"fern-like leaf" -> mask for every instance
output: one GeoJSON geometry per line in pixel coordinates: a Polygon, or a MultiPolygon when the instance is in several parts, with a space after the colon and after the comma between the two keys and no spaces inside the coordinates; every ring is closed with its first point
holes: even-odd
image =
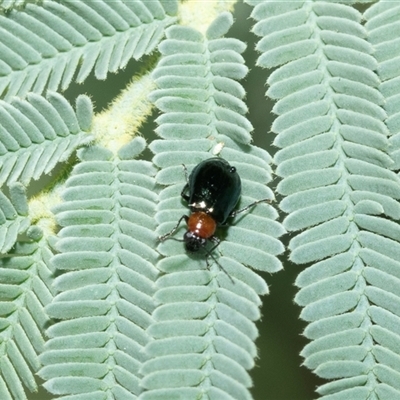
{"type": "Polygon", "coordinates": [[[269,78],[268,96],[278,100],[273,110],[278,116],[271,129],[278,134],[274,143],[282,149],[276,154],[277,174],[283,177],[277,188],[284,197],[280,207],[288,214],[284,222],[285,229],[293,232],[300,231],[290,242],[291,260],[297,264],[312,263],[299,276],[296,283],[301,289],[295,298],[304,308],[300,316],[310,323],[304,334],[313,341],[302,352],[306,365],[321,377],[333,380],[317,389],[326,399],[396,398],[400,396],[399,330],[400,314],[400,276],[399,272],[400,230],[397,221],[400,216],[400,179],[390,171],[394,164],[388,153],[388,130],[385,124],[384,98],[378,90],[380,82],[374,71],[377,67],[372,47],[365,39],[368,35],[360,22],[362,17],[355,9],[341,4],[296,2],[280,3],[263,2],[255,7],[252,15],[258,21],[253,31],[262,38],[256,47],[263,53],[257,62],[264,67],[279,67],[269,78]]]}
{"type": "MultiPolygon", "coordinates": [[[[203,253],[198,257],[188,257],[181,241],[167,240],[157,248],[164,257],[156,266],[166,274],[157,280],[155,297],[159,305],[153,313],[154,322],[148,330],[155,340],[147,344],[146,351],[150,359],[142,366],[143,386],[148,390],[141,394],[140,399],[173,398],[193,399],[205,396],[212,398],[250,398],[251,379],[246,371],[254,366],[256,330],[254,322],[259,318],[260,295],[268,291],[264,281],[244,264],[259,270],[274,272],[282,267],[275,256],[283,251],[278,238],[284,231],[276,221],[277,213],[270,205],[260,204],[242,218],[238,217],[229,230],[221,229],[225,237],[215,254],[229,277],[214,263],[207,268],[203,253]]],[[[158,120],[157,133],[164,139],[154,141],[150,147],[155,154],[154,161],[161,169],[156,178],[159,185],[170,185],[161,191],[156,217],[159,234],[166,233],[187,210],[182,205],[180,193],[185,183],[182,162],[190,170],[199,162],[210,157],[210,150],[222,142],[225,146],[219,153],[237,168],[243,182],[241,206],[263,198],[272,198],[272,192],[265,186],[271,179],[268,153],[249,145],[251,126],[245,116],[247,109],[243,101],[244,90],[237,80],[243,78],[247,71],[240,53],[246,48],[241,41],[222,37],[232,25],[232,15],[223,12],[210,26],[205,36],[192,28],[175,26],[166,31],[167,38],[158,46],[163,56],[153,74],[159,88],[150,96],[162,113],[158,120]]],[[[179,239],[184,229],[179,229],[176,235],[179,239]]]]}
{"type": "Polygon", "coordinates": [[[18,242],[10,253],[0,259],[0,308],[1,312],[0,319],[1,328],[0,341],[0,399],[27,399],[26,391],[34,392],[38,389],[35,375],[41,366],[38,355],[43,351],[45,341],[44,336],[44,331],[49,323],[49,318],[43,308],[52,301],[53,296],[51,286],[52,280],[49,262],[52,253],[41,232],[37,227],[33,227],[28,230],[28,237],[36,240],[29,243],[18,242]]]}
{"type": "Polygon", "coordinates": [[[177,1],[102,1],[92,1],[88,2],[64,0],[60,2],[45,2],[41,4],[27,4],[22,11],[14,9],[5,15],[0,16],[0,34],[2,39],[0,46],[0,94],[9,100],[14,96],[22,96],[31,91],[41,94],[45,88],[49,90],[66,89],[77,72],[76,82],[83,82],[93,69],[97,79],[105,79],[108,72],[114,72],[125,66],[131,58],[137,59],[152,52],[162,37],[165,27],[173,22],[174,18],[167,15],[176,13],[177,1]]]}
{"type": "Polygon", "coordinates": [[[142,348],[150,341],[146,330],[152,322],[154,283],[157,271],[153,266],[159,256],[153,249],[155,244],[154,203],[156,198],[154,177],[155,169],[150,163],[131,159],[144,148],[144,139],[135,139],[115,156],[109,151],[95,146],[78,152],[82,162],[76,166],[62,195],[64,202],[55,209],[58,222],[62,228],[58,235],[55,247],[59,253],[51,261],[60,275],[53,284],[58,293],[46,310],[50,316],[60,320],[47,331],[50,338],[41,357],[44,366],[39,375],[47,381],[44,386],[53,394],[87,396],[91,398],[110,397],[123,400],[135,398],[141,391],[139,368],[147,357],[142,348]]]}
{"type": "Polygon", "coordinates": [[[0,100],[0,112],[2,123],[0,130],[0,154],[2,162],[0,166],[0,186],[5,182],[9,184],[18,181],[27,186],[32,179],[38,180],[41,175],[50,173],[57,163],[65,161],[78,147],[89,142],[91,138],[86,132],[90,127],[92,109],[90,100],[85,96],[78,97],[76,115],[70,104],[59,94],[51,92],[45,98],[33,93],[28,94],[26,101],[16,98],[10,103],[0,100]]]}
{"type": "Polygon", "coordinates": [[[27,200],[24,187],[20,183],[11,184],[10,191],[11,202],[0,190],[0,253],[3,254],[8,252],[14,245],[17,240],[18,234],[25,232],[30,225],[30,221],[28,217],[28,209],[27,200]]]}
{"type": "Polygon", "coordinates": [[[398,66],[400,57],[399,46],[399,37],[396,33],[400,27],[400,7],[398,3],[394,2],[381,2],[367,10],[364,17],[367,19],[366,28],[368,31],[368,41],[374,46],[375,50],[374,55],[378,62],[377,73],[382,83],[379,88],[380,91],[385,98],[384,108],[387,114],[386,124],[390,132],[390,154],[394,161],[393,170],[400,171],[400,100],[400,72],[398,66]]]}

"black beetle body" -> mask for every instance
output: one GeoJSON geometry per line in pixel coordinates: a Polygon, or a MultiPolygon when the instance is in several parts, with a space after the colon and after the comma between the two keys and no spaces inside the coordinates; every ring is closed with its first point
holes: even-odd
{"type": "Polygon", "coordinates": [[[188,229],[184,235],[183,239],[186,251],[193,253],[204,248],[208,256],[212,257],[216,262],[223,269],[212,254],[213,250],[220,244],[220,239],[214,234],[218,226],[226,224],[227,219],[248,210],[259,203],[269,201],[268,199],[258,200],[239,210],[234,210],[241,194],[241,181],[235,167],[231,166],[226,160],[217,157],[205,160],[199,163],[192,171],[181,193],[182,198],[187,201],[191,212],[189,216],[183,215],[173,229],[165,235],[158,237],[161,242],[173,234],[178,228],[183,219],[187,222],[188,229]],[[214,246],[209,250],[205,249],[208,241],[214,242],[214,246]]]}
{"type": "Polygon", "coordinates": [[[190,175],[189,180],[182,192],[182,197],[187,201],[192,212],[202,210],[211,216],[218,225],[225,224],[236,205],[241,195],[241,181],[235,167],[231,166],[227,161],[221,158],[210,158],[200,163],[195,167],[190,175]],[[184,194],[188,189],[189,195],[184,194]]]}

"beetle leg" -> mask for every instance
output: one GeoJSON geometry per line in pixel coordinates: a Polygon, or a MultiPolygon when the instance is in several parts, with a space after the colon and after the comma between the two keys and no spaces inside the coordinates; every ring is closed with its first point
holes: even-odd
{"type": "Polygon", "coordinates": [[[250,209],[256,205],[263,202],[271,202],[271,200],[269,199],[260,199],[262,200],[258,200],[239,210],[235,210],[230,213],[229,216],[230,217],[235,217],[236,215],[246,211],[250,209]]]}
{"type": "Polygon", "coordinates": [[[188,184],[186,184],[183,189],[181,193],[181,197],[186,201],[189,202],[189,196],[186,194],[185,193],[188,189],[189,185],[188,187],[188,184]]]}
{"type": "Polygon", "coordinates": [[[209,250],[210,253],[214,251],[219,245],[221,242],[221,240],[217,237],[213,235],[208,239],[211,241],[216,244],[210,249],[212,250],[209,250]]]}
{"type": "Polygon", "coordinates": [[[183,215],[178,221],[178,222],[174,228],[169,232],[163,235],[158,237],[159,241],[163,241],[170,236],[175,233],[183,219],[185,219],[186,224],[187,223],[189,218],[187,215],[183,215]]]}

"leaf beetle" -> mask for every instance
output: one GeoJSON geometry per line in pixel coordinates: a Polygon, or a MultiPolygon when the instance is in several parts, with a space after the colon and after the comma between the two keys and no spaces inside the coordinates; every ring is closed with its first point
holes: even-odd
{"type": "MultiPolygon", "coordinates": [[[[218,226],[226,225],[228,218],[232,218],[241,213],[248,210],[259,203],[269,201],[269,199],[264,199],[256,201],[241,209],[234,210],[241,195],[241,179],[235,167],[230,165],[227,161],[219,157],[213,157],[200,162],[192,171],[181,193],[181,197],[187,202],[191,212],[189,216],[183,215],[178,221],[175,227],[169,232],[159,237],[159,241],[163,241],[172,235],[178,228],[183,219],[187,223],[188,229],[185,233],[183,239],[186,251],[193,254],[203,248],[207,254],[206,260],[210,255],[225,273],[225,271],[212,254],[221,241],[215,234],[215,232],[218,226]],[[209,251],[205,247],[210,240],[214,245],[209,251]]],[[[186,167],[184,166],[186,177],[187,173],[186,167]]]]}

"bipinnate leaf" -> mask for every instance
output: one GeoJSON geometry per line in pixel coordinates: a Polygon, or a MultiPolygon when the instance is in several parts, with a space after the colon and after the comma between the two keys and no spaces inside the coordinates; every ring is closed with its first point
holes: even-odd
{"type": "Polygon", "coordinates": [[[30,392],[38,391],[38,386],[36,374],[41,366],[38,355],[44,350],[45,338],[44,332],[50,321],[45,309],[46,305],[50,304],[53,298],[52,279],[52,272],[49,263],[52,253],[49,246],[43,237],[41,229],[37,227],[33,227],[28,230],[27,236],[32,242],[17,242],[11,251],[0,258],[0,321],[1,327],[0,340],[2,344],[0,352],[0,399],[27,399],[30,392]]]}
{"type": "Polygon", "coordinates": [[[78,147],[91,141],[92,137],[88,134],[89,122],[92,118],[92,106],[88,96],[79,96],[77,102],[77,108],[76,112],[62,95],[50,91],[46,98],[33,93],[28,94],[26,100],[16,98],[10,103],[0,100],[0,113],[3,122],[0,131],[0,154],[2,161],[0,168],[0,186],[4,183],[10,184],[14,182],[19,182],[27,186],[32,179],[37,180],[44,174],[49,174],[59,162],[65,162],[78,147]]]}
{"type": "MultiPolygon", "coordinates": [[[[321,377],[331,381],[317,389],[324,399],[339,399],[396,398],[400,396],[399,330],[400,312],[400,238],[399,219],[400,179],[390,169],[396,169],[389,149],[397,154],[388,139],[392,127],[382,106],[386,103],[380,79],[395,78],[386,68],[391,62],[378,64],[373,54],[381,58],[389,57],[391,43],[387,42],[393,35],[393,13],[397,15],[398,6],[377,4],[368,11],[369,21],[367,27],[376,29],[371,36],[361,23],[362,17],[354,8],[342,4],[317,2],[310,4],[303,2],[276,3],[264,2],[257,4],[251,14],[257,21],[253,30],[261,39],[256,47],[261,52],[258,65],[277,68],[269,77],[267,95],[278,101],[272,110],[278,115],[271,129],[277,134],[274,144],[280,148],[275,157],[276,173],[282,178],[276,189],[284,196],[280,208],[287,213],[283,226],[294,234],[289,244],[291,262],[312,264],[299,274],[295,284],[300,287],[295,301],[303,307],[301,317],[310,323],[304,334],[313,341],[303,349],[304,364],[321,377]],[[378,52],[367,40],[367,36],[374,44],[381,43],[378,52]]],[[[398,109],[390,106],[394,120],[398,109]]]]}
{"type": "MultiPolygon", "coordinates": [[[[136,60],[153,51],[163,36],[165,27],[174,22],[178,3],[174,0],[161,1],[157,0],[147,1],[116,1],[112,2],[101,0],[88,2],[63,0],[58,2],[27,3],[24,8],[11,10],[0,16],[1,47],[0,58],[0,94],[9,101],[14,96],[23,96],[30,91],[40,94],[45,90],[67,89],[73,79],[79,83],[83,82],[92,71],[98,79],[105,79],[108,72],[114,72],[125,67],[131,58],[136,60]]],[[[3,7],[10,8],[10,2],[4,2],[3,7]]]]}
{"type": "Polygon", "coordinates": [[[3,254],[7,253],[14,245],[17,240],[19,234],[24,233],[30,224],[30,220],[28,216],[28,209],[27,200],[24,187],[19,183],[15,183],[10,186],[10,199],[0,191],[0,253],[3,254]]]}
{"type": "Polygon", "coordinates": [[[38,374],[47,381],[44,386],[52,393],[63,396],[104,396],[122,400],[134,398],[142,391],[140,367],[148,357],[143,349],[150,339],[147,329],[153,321],[155,279],[158,272],[153,265],[159,256],[155,250],[155,227],[153,218],[157,193],[154,177],[155,169],[151,163],[132,159],[144,149],[144,139],[138,138],[126,145],[130,149],[121,149],[117,155],[106,149],[96,146],[79,150],[78,155],[81,161],[75,167],[62,194],[64,202],[55,208],[57,220],[61,228],[54,246],[58,252],[51,261],[58,275],[53,285],[58,294],[45,310],[58,321],[46,332],[50,338],[41,357],[44,366],[38,374]]]}
{"type": "Polygon", "coordinates": [[[158,87],[150,96],[161,112],[156,131],[162,139],[153,141],[149,147],[155,155],[153,161],[160,169],[156,176],[156,183],[165,187],[160,193],[156,216],[158,234],[164,234],[174,227],[181,216],[189,212],[180,195],[185,183],[185,165],[188,175],[196,164],[214,154],[223,157],[235,166],[242,180],[242,194],[239,207],[244,207],[257,200],[266,199],[247,212],[228,220],[228,226],[219,228],[216,234],[223,240],[206,262],[204,253],[192,256],[186,253],[181,239],[185,229],[182,225],[173,236],[158,246],[158,251],[163,257],[156,266],[164,273],[156,281],[154,321],[148,330],[153,339],[146,345],[146,353],[149,357],[142,367],[144,391],[139,399],[179,398],[190,399],[205,397],[223,399],[233,398],[250,399],[251,380],[247,371],[253,367],[257,352],[254,342],[258,334],[255,323],[260,317],[260,295],[267,293],[266,282],[251,269],[274,272],[282,268],[277,256],[284,250],[278,238],[285,232],[278,222],[276,210],[268,203],[273,194],[265,185],[271,181],[270,158],[267,152],[249,144],[252,127],[246,117],[247,107],[243,101],[244,91],[238,80],[244,77],[247,71],[241,55],[245,48],[243,43],[235,39],[220,37],[227,32],[233,20],[231,14],[223,13],[211,25],[205,35],[191,27],[175,26],[167,29],[166,38],[159,46],[162,56],[153,74],[158,87]]]}
{"type": "Polygon", "coordinates": [[[386,124],[390,133],[389,143],[390,143],[389,151],[394,163],[391,168],[397,172],[400,168],[400,108],[399,104],[400,88],[399,71],[396,67],[399,59],[398,42],[398,36],[396,32],[399,28],[399,21],[400,11],[399,4],[395,2],[381,2],[372,6],[366,11],[365,16],[367,22],[365,27],[368,31],[368,41],[373,45],[375,50],[374,55],[377,61],[377,73],[381,81],[379,89],[382,94],[385,98],[385,102],[383,106],[387,114],[386,124]]]}

